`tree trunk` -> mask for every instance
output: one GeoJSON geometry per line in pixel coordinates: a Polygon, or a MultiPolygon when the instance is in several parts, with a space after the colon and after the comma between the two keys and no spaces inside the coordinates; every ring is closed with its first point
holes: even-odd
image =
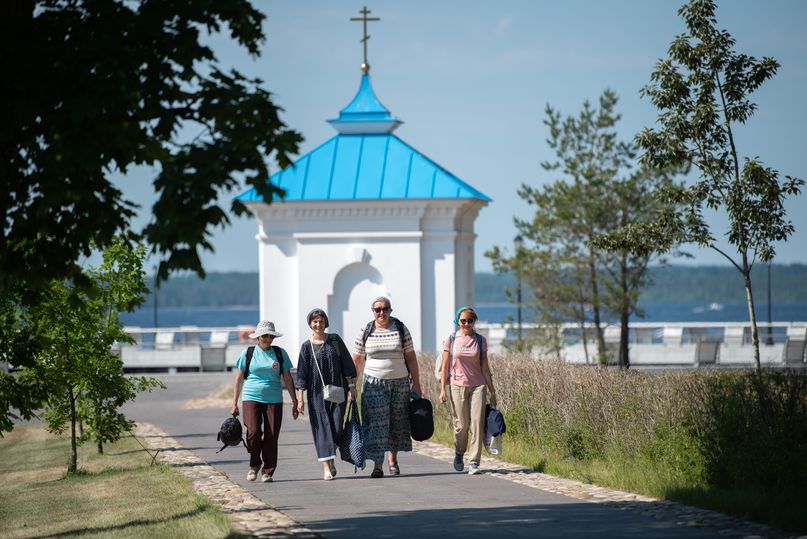
{"type": "Polygon", "coordinates": [[[585,360],[587,365],[590,364],[590,359],[588,349],[588,341],[586,333],[585,321],[581,321],[581,335],[584,352],[585,360]]]}
{"type": "MultiPolygon", "coordinates": [[[[71,451],[68,466],[68,473],[75,473],[77,470],[77,425],[76,398],[71,381],[72,377],[68,375],[68,394],[70,410],[69,414],[71,429],[71,451]]],[[[66,362],[68,373],[72,372],[72,364],[70,356],[69,332],[65,331],[65,346],[66,362]]]]}
{"type": "Polygon", "coordinates": [[[77,470],[77,426],[76,415],[75,398],[72,385],[70,385],[68,394],[70,406],[71,439],[71,452],[68,467],[68,473],[75,473],[77,470]]]}
{"type": "Polygon", "coordinates": [[[752,284],[750,273],[750,269],[747,262],[747,256],[743,253],[743,271],[742,271],[745,287],[751,325],[752,343],[755,367],[757,371],[761,371],[759,337],[755,311],[752,284]]]}
{"type": "MultiPolygon", "coordinates": [[[[585,304],[581,300],[579,307],[578,320],[580,324],[582,345],[583,345],[585,361],[587,365],[590,364],[590,358],[588,348],[588,340],[586,330],[585,304]]],[[[577,292],[580,292],[579,287],[577,292]]]]}
{"type": "MultiPolygon", "coordinates": [[[[102,440],[100,439],[101,433],[96,428],[96,433],[99,437],[97,444],[97,450],[99,454],[103,454],[104,453],[102,440]]],[[[102,417],[102,412],[99,405],[99,407],[96,411],[96,417],[99,417],[98,418],[102,417]]]]}
{"type": "Polygon", "coordinates": [[[606,350],[603,331],[601,325],[599,294],[598,290],[596,265],[591,257],[589,261],[589,266],[590,282],[592,293],[592,302],[593,322],[595,326],[595,333],[597,342],[599,361],[602,365],[607,362],[606,350]]]}
{"type": "Polygon", "coordinates": [[[623,254],[620,260],[620,290],[621,294],[620,301],[620,334],[619,357],[619,365],[620,369],[627,369],[630,367],[629,356],[629,312],[628,289],[627,278],[628,270],[625,255],[623,254]]]}
{"type": "Polygon", "coordinates": [[[629,356],[629,323],[628,314],[626,309],[622,309],[620,315],[620,332],[619,355],[619,365],[620,369],[627,369],[630,367],[629,356]]]}

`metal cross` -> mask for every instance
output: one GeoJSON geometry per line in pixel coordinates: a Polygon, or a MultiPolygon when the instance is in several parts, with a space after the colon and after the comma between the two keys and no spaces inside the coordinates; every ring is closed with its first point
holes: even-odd
{"type": "Polygon", "coordinates": [[[359,12],[363,16],[358,18],[350,18],[350,21],[363,21],[363,37],[360,41],[364,46],[364,61],[361,67],[363,73],[368,74],[370,67],[367,58],[367,42],[370,37],[367,32],[367,23],[370,21],[380,21],[380,18],[375,17],[373,18],[367,16],[371,13],[365,5],[359,12]]]}

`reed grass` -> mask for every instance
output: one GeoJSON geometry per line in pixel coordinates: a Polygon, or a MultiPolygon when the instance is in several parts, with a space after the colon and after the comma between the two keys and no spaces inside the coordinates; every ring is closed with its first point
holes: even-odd
{"type": "MultiPolygon", "coordinates": [[[[507,423],[502,459],[545,473],[720,511],[766,523],[790,531],[807,532],[807,516],[803,510],[807,497],[803,488],[807,483],[807,376],[797,372],[752,372],[696,371],[659,373],[575,365],[513,353],[489,358],[499,404],[507,423]]],[[[433,374],[434,356],[423,354],[420,358],[423,393],[435,403],[435,438],[440,444],[453,445],[448,406],[438,404],[439,386],[433,374]]]]}

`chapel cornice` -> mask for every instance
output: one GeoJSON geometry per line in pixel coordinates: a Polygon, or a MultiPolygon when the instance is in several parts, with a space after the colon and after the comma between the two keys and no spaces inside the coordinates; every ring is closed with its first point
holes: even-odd
{"type": "Polygon", "coordinates": [[[246,204],[255,216],[262,221],[279,221],[314,220],[318,221],[339,220],[376,220],[381,219],[408,220],[452,218],[461,210],[467,210],[476,205],[473,201],[460,199],[430,200],[424,200],[388,202],[374,201],[370,204],[366,201],[322,201],[301,203],[297,202],[276,202],[270,205],[246,202],[246,204]]]}

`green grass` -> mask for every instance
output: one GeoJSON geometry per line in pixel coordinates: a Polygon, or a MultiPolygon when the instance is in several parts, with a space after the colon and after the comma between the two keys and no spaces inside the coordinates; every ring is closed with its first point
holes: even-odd
{"type": "MultiPolygon", "coordinates": [[[[660,468],[652,460],[630,459],[619,461],[612,457],[589,459],[584,460],[560,456],[541,450],[534,441],[527,441],[506,433],[503,438],[503,451],[500,460],[521,465],[529,469],[548,474],[662,499],[670,500],[697,507],[714,510],[749,520],[765,523],[778,528],[802,533],[807,531],[807,514],[804,510],[807,497],[803,490],[786,492],[757,489],[732,490],[716,488],[703,484],[694,484],[670,473],[668,469],[660,468]]],[[[453,434],[449,425],[435,414],[435,432],[430,441],[453,448],[453,434]]]]}
{"type": "Polygon", "coordinates": [[[145,537],[208,538],[237,537],[228,519],[205,499],[194,492],[190,481],[163,465],[150,465],[150,458],[135,440],[130,438],[105,446],[105,455],[98,455],[90,444],[79,448],[79,473],[65,475],[70,440],[48,434],[41,425],[17,427],[0,441],[0,526],[6,538],[53,537],[145,537]]]}

